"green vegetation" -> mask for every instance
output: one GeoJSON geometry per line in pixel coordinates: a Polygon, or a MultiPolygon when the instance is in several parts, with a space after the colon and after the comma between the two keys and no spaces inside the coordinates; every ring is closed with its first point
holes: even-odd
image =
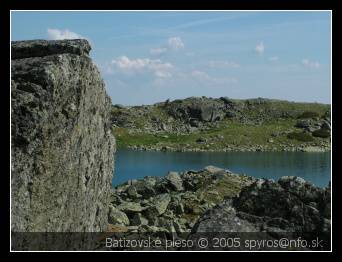
{"type": "Polygon", "coordinates": [[[116,137],[119,148],[136,147],[149,149],[196,150],[254,150],[282,150],[312,146],[329,146],[328,132],[322,131],[316,132],[314,136],[309,133],[303,133],[303,126],[296,127],[297,119],[312,119],[309,125],[320,122],[321,116],[325,116],[330,108],[330,105],[314,103],[298,103],[278,100],[260,99],[250,99],[246,100],[226,99],[224,103],[221,99],[201,98],[189,98],[182,100],[176,100],[165,104],[164,102],[146,106],[125,107],[121,108],[113,106],[112,114],[115,121],[113,131],[116,137]],[[217,114],[226,115],[224,119],[218,122],[212,122],[203,120],[197,120],[196,116],[190,114],[188,108],[200,108],[204,105],[201,110],[209,110],[208,108],[215,108],[217,114]],[[226,104],[229,105],[231,116],[222,111],[226,104]],[[197,122],[192,122],[188,120],[194,118],[197,122]],[[173,112],[181,112],[181,114],[173,114],[173,112]]]}
{"type": "Polygon", "coordinates": [[[310,134],[302,132],[294,132],[290,133],[286,136],[290,139],[294,139],[298,141],[306,142],[310,142],[314,140],[312,136],[310,134]]]}
{"type": "Polygon", "coordinates": [[[254,146],[263,146],[271,148],[275,150],[281,149],[281,147],[290,145],[299,146],[303,143],[312,142],[319,142],[323,136],[314,137],[309,134],[303,133],[294,128],[295,120],[289,119],[270,122],[258,126],[252,124],[248,125],[232,120],[224,120],[219,127],[203,132],[179,135],[165,132],[157,134],[135,133],[130,134],[126,128],[115,128],[113,131],[117,139],[118,148],[124,148],[132,146],[142,146],[146,147],[151,146],[163,146],[175,148],[194,148],[218,150],[232,146],[237,146],[246,148],[254,146]],[[195,142],[200,138],[207,141],[204,143],[195,142]]]}
{"type": "Polygon", "coordinates": [[[326,138],[330,137],[330,132],[328,130],[322,129],[320,129],[315,131],[311,134],[315,137],[326,138]]]}
{"type": "Polygon", "coordinates": [[[304,119],[315,118],[319,118],[320,116],[321,115],[317,112],[311,111],[307,111],[303,112],[300,116],[299,114],[298,119],[304,119]]]}

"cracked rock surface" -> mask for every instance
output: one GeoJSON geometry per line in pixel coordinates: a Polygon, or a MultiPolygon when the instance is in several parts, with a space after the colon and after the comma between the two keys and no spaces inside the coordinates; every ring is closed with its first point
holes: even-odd
{"type": "Polygon", "coordinates": [[[288,236],[290,234],[294,236],[303,234],[310,235],[330,236],[330,222],[331,224],[330,209],[331,205],[330,198],[331,191],[330,184],[324,188],[317,187],[299,177],[285,176],[277,181],[258,179],[249,186],[243,188],[238,196],[225,201],[203,214],[198,220],[192,229],[192,233],[205,232],[265,232],[271,235],[284,233],[288,236]]]}
{"type": "Polygon", "coordinates": [[[93,232],[106,230],[108,218],[108,208],[114,164],[115,140],[110,130],[111,126],[110,119],[111,101],[106,93],[103,81],[98,70],[88,55],[91,48],[87,40],[66,40],[56,41],[35,40],[12,42],[11,89],[11,101],[12,105],[11,118],[12,196],[12,231],[29,232],[93,232]]]}

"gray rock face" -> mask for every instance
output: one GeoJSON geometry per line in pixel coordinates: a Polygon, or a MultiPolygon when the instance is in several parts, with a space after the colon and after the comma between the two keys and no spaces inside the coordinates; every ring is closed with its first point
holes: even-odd
{"type": "Polygon", "coordinates": [[[304,119],[302,120],[298,120],[295,126],[296,127],[303,129],[308,132],[310,132],[312,133],[318,130],[325,130],[330,132],[331,128],[330,122],[328,120],[322,119],[304,119]]]}
{"type": "Polygon", "coordinates": [[[63,54],[74,54],[82,56],[88,56],[91,49],[91,47],[88,42],[89,41],[76,39],[74,40],[61,41],[59,40],[39,40],[17,41],[13,41],[11,45],[11,59],[19,59],[36,57],[40,57],[52,55],[63,54]]]}
{"type": "Polygon", "coordinates": [[[227,200],[214,208],[209,210],[199,219],[191,231],[195,232],[258,232],[257,228],[251,223],[238,217],[235,209],[231,205],[231,200],[227,200]]]}
{"type": "Polygon", "coordinates": [[[108,208],[114,164],[115,140],[110,130],[111,126],[110,118],[111,102],[105,91],[104,83],[96,67],[88,56],[90,45],[86,40],[74,40],[52,41],[28,41],[12,42],[12,86],[11,93],[12,109],[11,114],[12,142],[11,146],[12,167],[12,196],[12,231],[31,231],[38,232],[54,231],[92,232],[105,230],[108,222],[108,208]]]}
{"type": "Polygon", "coordinates": [[[175,101],[167,105],[169,114],[176,118],[184,119],[189,122],[193,122],[195,120],[210,122],[218,121],[223,119],[225,115],[224,111],[225,107],[222,101],[218,101],[201,97],[203,98],[190,98],[186,100],[182,101],[175,101]]]}
{"type": "Polygon", "coordinates": [[[277,182],[270,180],[258,180],[249,186],[243,188],[238,196],[228,200],[208,211],[201,217],[193,228],[193,232],[272,232],[291,232],[296,234],[305,233],[318,233],[324,236],[330,236],[330,185],[326,188],[318,188],[307,182],[301,178],[289,176],[291,177],[283,177],[277,182]]]}

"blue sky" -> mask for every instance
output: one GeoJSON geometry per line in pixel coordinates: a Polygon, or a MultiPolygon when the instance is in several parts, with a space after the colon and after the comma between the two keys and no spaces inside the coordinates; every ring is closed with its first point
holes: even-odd
{"type": "Polygon", "coordinates": [[[330,103],[331,67],[331,13],[327,11],[313,12],[240,12],[234,11],[218,12],[63,12],[13,12],[11,18],[11,40],[87,38],[92,44],[91,56],[101,72],[113,104],[136,105],[153,103],[166,100],[196,96],[243,98],[261,97],[283,99],[294,101],[317,102],[330,103]]]}

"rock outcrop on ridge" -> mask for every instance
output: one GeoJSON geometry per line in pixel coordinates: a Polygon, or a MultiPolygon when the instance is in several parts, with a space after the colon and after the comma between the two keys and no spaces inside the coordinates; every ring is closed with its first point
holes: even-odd
{"type": "Polygon", "coordinates": [[[12,198],[11,214],[12,219],[11,230],[17,232],[93,232],[106,230],[107,225],[108,207],[114,164],[115,140],[111,132],[110,112],[111,108],[111,100],[107,95],[99,72],[88,55],[91,48],[87,40],[69,40],[55,41],[33,40],[12,42],[11,87],[11,157],[12,162],[11,171],[12,198]]]}
{"type": "Polygon", "coordinates": [[[225,97],[218,98],[202,97],[191,97],[184,99],[179,99],[172,101],[168,100],[150,105],[134,106],[113,105],[112,112],[112,120],[114,133],[117,139],[119,148],[129,148],[134,150],[192,152],[200,152],[261,151],[286,151],[323,152],[330,151],[331,145],[331,114],[330,105],[326,104],[293,102],[282,100],[260,98],[252,99],[232,99],[225,97]]]}

